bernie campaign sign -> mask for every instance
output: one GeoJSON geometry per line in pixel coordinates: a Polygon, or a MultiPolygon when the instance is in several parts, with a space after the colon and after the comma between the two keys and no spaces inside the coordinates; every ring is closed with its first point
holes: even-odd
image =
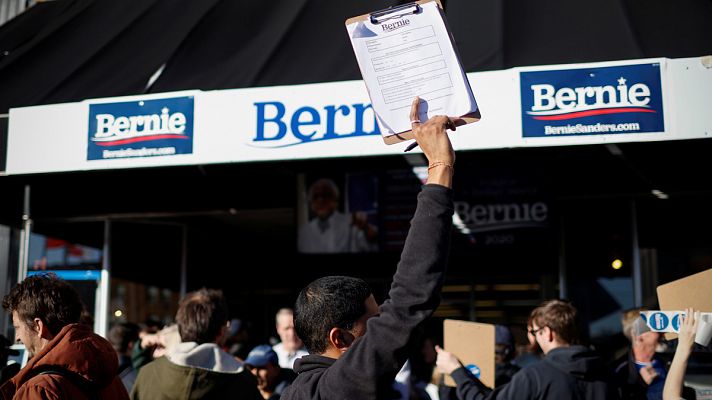
{"type": "Polygon", "coordinates": [[[89,111],[88,143],[87,160],[94,160],[162,156],[180,154],[192,154],[193,147],[194,97],[182,97],[111,103],[90,104],[89,111]]]}
{"type": "Polygon", "coordinates": [[[524,138],[561,136],[601,135],[664,132],[663,104],[661,85],[660,65],[657,63],[633,65],[548,71],[529,71],[520,73],[520,84],[522,107],[522,133],[524,138]]]}

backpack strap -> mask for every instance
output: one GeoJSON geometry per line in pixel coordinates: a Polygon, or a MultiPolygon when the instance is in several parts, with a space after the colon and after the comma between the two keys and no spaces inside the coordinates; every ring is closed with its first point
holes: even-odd
{"type": "Polygon", "coordinates": [[[43,375],[56,375],[61,376],[67,379],[91,400],[98,400],[100,399],[98,391],[94,384],[75,373],[59,367],[52,367],[43,369],[34,376],[43,375]]]}

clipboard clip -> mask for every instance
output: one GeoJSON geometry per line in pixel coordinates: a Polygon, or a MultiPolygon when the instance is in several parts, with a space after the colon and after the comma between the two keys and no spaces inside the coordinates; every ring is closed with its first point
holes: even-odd
{"type": "Polygon", "coordinates": [[[404,4],[387,8],[383,10],[377,11],[370,14],[370,20],[372,24],[379,24],[390,19],[403,17],[403,15],[412,14],[416,14],[420,13],[422,9],[420,5],[414,2],[404,4]]]}

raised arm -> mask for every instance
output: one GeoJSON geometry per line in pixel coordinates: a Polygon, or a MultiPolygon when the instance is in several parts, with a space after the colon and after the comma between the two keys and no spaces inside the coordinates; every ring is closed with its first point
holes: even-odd
{"type": "Polygon", "coordinates": [[[448,128],[455,129],[451,119],[444,116],[436,116],[423,123],[416,120],[420,100],[416,99],[412,104],[411,119],[415,137],[429,161],[429,174],[427,183],[419,194],[417,207],[392,283],[388,298],[381,307],[379,316],[367,320],[367,333],[358,339],[324,374],[319,383],[324,389],[322,393],[342,393],[344,398],[377,398],[379,391],[389,388],[408,355],[408,347],[416,327],[432,314],[439,304],[442,284],[449,251],[453,210],[451,189],[455,155],[446,132],[448,128]]]}
{"type": "Polygon", "coordinates": [[[685,374],[689,358],[694,346],[694,341],[701,312],[688,308],[680,326],[678,338],[678,343],[676,351],[664,385],[663,396],[663,400],[680,400],[682,394],[685,374]]]}

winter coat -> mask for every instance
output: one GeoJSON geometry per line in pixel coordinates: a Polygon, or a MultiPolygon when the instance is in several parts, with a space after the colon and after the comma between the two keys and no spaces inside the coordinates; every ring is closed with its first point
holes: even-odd
{"type": "Polygon", "coordinates": [[[90,328],[81,324],[71,324],[64,327],[44,348],[31,358],[26,366],[12,379],[0,387],[0,395],[4,399],[64,399],[81,400],[98,398],[108,400],[128,400],[128,394],[117,374],[118,364],[117,354],[109,342],[92,332],[90,328]]]}
{"type": "Polygon", "coordinates": [[[183,342],[173,348],[170,353],[147,364],[141,368],[131,393],[131,398],[135,400],[176,400],[209,399],[262,400],[254,376],[238,361],[213,343],[198,344],[194,342],[183,342]]]}
{"type": "Polygon", "coordinates": [[[368,320],[366,334],[355,340],[348,350],[337,360],[317,355],[304,356],[295,362],[295,370],[299,375],[282,395],[281,400],[342,400],[379,399],[391,395],[394,378],[404,364],[408,355],[409,345],[414,336],[414,330],[438,307],[450,241],[453,210],[453,203],[450,189],[439,185],[425,185],[418,197],[418,204],[389,294],[389,298],[380,308],[380,314],[368,320]]]}

